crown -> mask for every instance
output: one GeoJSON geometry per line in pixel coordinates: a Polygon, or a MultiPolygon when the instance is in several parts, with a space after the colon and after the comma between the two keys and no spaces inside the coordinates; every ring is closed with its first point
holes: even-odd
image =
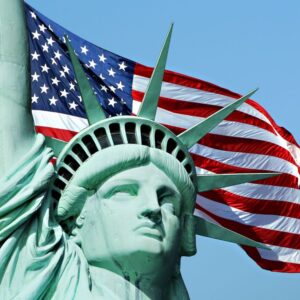
{"type": "MultiPolygon", "coordinates": [[[[184,168],[195,187],[196,191],[201,192],[268,178],[278,175],[278,173],[245,173],[196,175],[194,163],[188,149],[194,145],[203,137],[220,123],[230,114],[241,105],[257,91],[256,89],[232,103],[218,111],[203,121],[177,135],[164,126],[154,121],[157,109],[169,48],[173,26],[172,24],[167,36],[156,66],[153,72],[137,116],[122,116],[107,118],[99,102],[90,85],[83,69],[68,39],[65,38],[66,43],[77,81],[88,119],[89,126],[81,131],[67,143],[53,138],[46,138],[47,143],[53,150],[57,157],[55,176],[51,184],[50,193],[52,197],[54,209],[59,221],[65,221],[70,215],[60,212],[60,200],[68,186],[76,176],[82,165],[97,153],[110,147],[129,144],[142,145],[160,150],[174,157],[184,168]]],[[[225,239],[250,245],[260,247],[260,244],[223,228],[217,231],[224,235],[221,239],[225,239]]],[[[216,225],[201,220],[196,227],[197,233],[216,238],[216,225]]]]}

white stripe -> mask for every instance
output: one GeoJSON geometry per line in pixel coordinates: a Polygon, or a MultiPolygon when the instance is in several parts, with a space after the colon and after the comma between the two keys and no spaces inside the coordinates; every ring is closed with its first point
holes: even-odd
{"type": "MultiPolygon", "coordinates": [[[[284,187],[268,185],[257,184],[251,183],[246,183],[228,187],[223,189],[230,192],[243,197],[251,198],[259,200],[280,201],[292,203],[300,204],[300,191],[299,189],[284,187]]],[[[212,173],[200,168],[196,168],[197,174],[205,174],[212,173]]]]}
{"type": "Polygon", "coordinates": [[[300,167],[300,148],[297,146],[291,143],[287,142],[287,146],[289,151],[295,160],[298,164],[300,167]]]}
{"type": "MultiPolygon", "coordinates": [[[[226,96],[214,93],[202,91],[202,90],[187,87],[173,83],[163,82],[161,92],[161,96],[166,98],[170,98],[176,100],[181,100],[194,103],[207,104],[223,107],[237,100],[231,97],[226,96]]],[[[237,109],[237,110],[262,120],[270,124],[271,124],[268,118],[250,105],[246,103],[245,103],[237,109]]],[[[138,75],[134,75],[132,87],[133,90],[138,91],[144,93],[149,82],[149,78],[143,77],[138,75]]]]}
{"type": "Polygon", "coordinates": [[[256,249],[258,250],[261,257],[267,260],[275,261],[279,261],[289,263],[296,263],[300,264],[300,252],[299,250],[282,247],[273,246],[269,246],[272,250],[273,251],[262,249],[256,249]]]}
{"type": "Polygon", "coordinates": [[[274,186],[270,185],[264,185],[247,183],[236,186],[232,186],[224,189],[237,195],[249,198],[253,198],[258,200],[263,199],[261,200],[279,201],[300,204],[300,190],[292,188],[274,186]]]}
{"type": "Polygon", "coordinates": [[[198,217],[202,218],[208,221],[221,226],[219,223],[209,216],[202,211],[197,209],[197,207],[194,211],[194,215],[198,217]]]}
{"type": "MultiPolygon", "coordinates": [[[[229,121],[222,121],[216,128],[211,131],[211,133],[227,136],[234,137],[246,138],[256,140],[266,141],[280,146],[288,150],[286,141],[270,132],[252,125],[241,123],[229,121]]],[[[197,117],[175,113],[166,110],[158,107],[155,121],[157,122],[186,129],[190,128],[195,125],[204,120],[206,118],[197,117]]],[[[136,114],[139,110],[140,102],[133,100],[133,113],[136,114]]]]}
{"type": "Polygon", "coordinates": [[[73,131],[78,132],[88,126],[88,122],[87,119],[60,113],[55,112],[51,112],[39,110],[32,110],[35,125],[38,126],[48,127],[61,129],[73,131]]]}
{"type": "Polygon", "coordinates": [[[266,170],[276,172],[285,173],[293,175],[298,179],[298,167],[291,163],[283,159],[276,157],[265,155],[249,153],[245,153],[226,151],[216,149],[206,146],[199,144],[195,144],[189,151],[192,153],[200,155],[228,165],[233,166],[258,170],[266,170]]]}
{"type": "Polygon", "coordinates": [[[217,216],[239,223],[262,228],[267,229],[290,233],[299,234],[300,239],[300,219],[293,218],[289,217],[284,217],[275,215],[257,214],[245,212],[241,210],[234,208],[224,204],[218,203],[214,201],[199,195],[197,195],[197,202],[200,206],[217,216]]]}

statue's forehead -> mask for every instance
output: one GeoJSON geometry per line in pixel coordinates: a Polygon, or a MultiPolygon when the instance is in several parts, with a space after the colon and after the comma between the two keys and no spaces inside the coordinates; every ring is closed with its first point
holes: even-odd
{"type": "Polygon", "coordinates": [[[151,162],[150,162],[145,165],[138,166],[124,170],[108,178],[101,186],[105,188],[111,186],[125,185],[129,185],[134,184],[140,187],[142,185],[152,186],[157,188],[160,187],[168,187],[173,189],[177,191],[177,188],[175,184],[165,172],[161,169],[151,162]]]}

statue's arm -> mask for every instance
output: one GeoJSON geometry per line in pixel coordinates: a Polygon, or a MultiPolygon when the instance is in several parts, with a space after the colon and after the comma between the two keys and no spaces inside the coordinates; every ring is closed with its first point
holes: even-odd
{"type": "Polygon", "coordinates": [[[9,170],[17,166],[18,162],[29,150],[33,146],[35,139],[35,134],[32,116],[30,106],[30,75],[28,43],[23,0],[0,0],[0,178],[8,173],[9,170]]]}

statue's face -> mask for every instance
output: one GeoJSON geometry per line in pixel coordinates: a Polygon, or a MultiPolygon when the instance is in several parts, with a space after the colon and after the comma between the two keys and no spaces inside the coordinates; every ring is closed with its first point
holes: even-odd
{"type": "Polygon", "coordinates": [[[87,200],[83,210],[85,221],[79,232],[83,251],[90,264],[113,269],[115,264],[126,270],[134,270],[138,272],[147,272],[163,265],[168,268],[174,266],[176,260],[179,256],[179,248],[181,232],[181,209],[182,205],[181,196],[177,188],[165,173],[159,169],[151,162],[149,165],[133,168],[114,175],[101,185],[87,200]]]}

